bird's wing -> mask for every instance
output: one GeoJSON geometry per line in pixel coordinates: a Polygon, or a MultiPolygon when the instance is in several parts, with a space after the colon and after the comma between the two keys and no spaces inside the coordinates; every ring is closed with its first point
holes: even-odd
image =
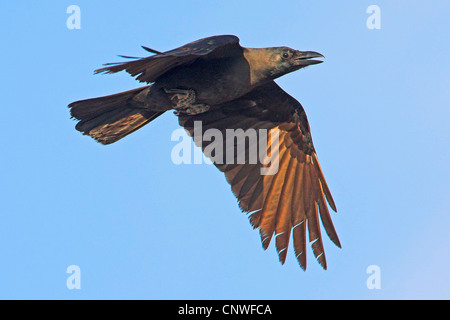
{"type": "MultiPolygon", "coordinates": [[[[176,67],[193,63],[198,58],[208,59],[221,58],[242,54],[242,48],[239,44],[239,38],[232,35],[223,35],[210,37],[195,41],[178,48],[172,50],[136,60],[120,63],[114,63],[106,64],[106,67],[96,70],[95,73],[114,73],[125,70],[133,76],[137,76],[137,81],[150,83],[155,82],[159,77],[176,67]]],[[[148,51],[153,52],[157,51],[143,47],[148,51]]]]}
{"type": "Polygon", "coordinates": [[[321,266],[326,270],[326,262],[320,229],[319,216],[330,239],[340,248],[340,243],[331,219],[327,204],[336,212],[336,208],[318,161],[312,141],[307,117],[300,103],[280,88],[275,82],[271,82],[234,101],[218,106],[209,112],[193,116],[179,115],[179,122],[202,148],[204,153],[211,159],[218,169],[224,172],[242,211],[249,213],[249,219],[252,226],[259,229],[263,248],[267,249],[274,233],[276,247],[281,264],[285,262],[290,235],[292,234],[295,254],[301,267],[306,270],[306,236],[308,232],[314,254],[321,266]],[[278,159],[278,165],[271,168],[278,168],[275,174],[263,174],[262,169],[267,169],[268,158],[275,164],[278,159]],[[259,159],[256,163],[251,154],[262,152],[266,154],[265,163],[259,159]],[[257,148],[250,141],[253,132],[257,134],[257,148]],[[247,136],[246,148],[242,148],[242,136],[247,136]],[[234,129],[235,135],[228,135],[227,129],[234,129]],[[219,137],[223,137],[223,141],[220,145],[219,137]],[[195,130],[203,135],[199,137],[195,130]]]}

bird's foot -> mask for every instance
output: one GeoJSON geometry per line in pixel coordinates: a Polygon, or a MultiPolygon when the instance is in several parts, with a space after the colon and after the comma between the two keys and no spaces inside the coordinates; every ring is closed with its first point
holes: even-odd
{"type": "Polygon", "coordinates": [[[194,115],[199,114],[206,112],[210,109],[210,106],[206,104],[194,104],[192,105],[184,110],[183,110],[186,114],[190,115],[194,115]]]}
{"type": "Polygon", "coordinates": [[[184,109],[188,107],[194,103],[196,99],[196,95],[194,90],[189,89],[185,90],[181,89],[164,89],[164,91],[168,94],[171,101],[175,104],[177,110],[178,109],[184,109]]]}
{"type": "Polygon", "coordinates": [[[210,109],[210,106],[206,104],[195,104],[183,109],[176,109],[174,112],[175,115],[180,115],[184,114],[189,115],[195,115],[200,114],[206,112],[210,109]]]}
{"type": "Polygon", "coordinates": [[[170,100],[175,104],[175,114],[183,114],[194,115],[206,112],[210,109],[210,106],[205,104],[194,104],[196,97],[195,91],[191,89],[184,90],[182,89],[164,89],[169,96],[170,100]]]}

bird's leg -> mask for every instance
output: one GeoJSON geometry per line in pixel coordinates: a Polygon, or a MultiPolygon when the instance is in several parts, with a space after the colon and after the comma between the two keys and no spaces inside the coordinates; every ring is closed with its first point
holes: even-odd
{"type": "Polygon", "coordinates": [[[190,106],[194,103],[196,99],[196,95],[194,90],[189,89],[185,90],[181,89],[168,89],[164,88],[164,91],[168,94],[171,101],[176,104],[176,109],[185,109],[190,106]]]}
{"type": "Polygon", "coordinates": [[[190,89],[163,89],[168,94],[171,101],[175,104],[176,114],[183,113],[190,115],[194,115],[206,112],[210,109],[210,106],[206,104],[195,104],[196,98],[196,94],[194,90],[190,89]]]}

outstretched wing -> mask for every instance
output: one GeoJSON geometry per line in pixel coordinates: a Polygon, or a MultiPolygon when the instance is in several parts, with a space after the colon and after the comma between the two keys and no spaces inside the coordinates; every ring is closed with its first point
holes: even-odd
{"type": "Polygon", "coordinates": [[[275,244],[281,264],[285,262],[290,235],[292,234],[295,255],[301,267],[306,270],[306,236],[308,232],[314,255],[325,270],[326,262],[320,229],[319,216],[330,239],[340,248],[340,243],[331,219],[327,204],[336,212],[336,208],[318,161],[312,141],[307,117],[300,103],[281,89],[274,81],[254,90],[241,98],[215,107],[209,112],[193,116],[179,115],[179,122],[194,139],[196,144],[202,147],[203,151],[224,174],[229,183],[242,211],[249,213],[249,219],[252,226],[259,229],[263,248],[267,249],[272,238],[275,234],[275,244]],[[265,155],[265,160],[254,161],[254,152],[265,155]],[[270,173],[266,163],[269,158],[273,166],[270,173]],[[195,130],[202,133],[201,137],[193,135],[195,130]]]}
{"type": "MultiPolygon", "coordinates": [[[[112,63],[101,69],[95,70],[95,73],[114,73],[125,70],[133,76],[137,76],[137,81],[150,83],[155,82],[159,77],[176,67],[193,63],[198,58],[208,59],[221,58],[242,54],[242,48],[239,44],[239,38],[232,35],[220,35],[206,38],[192,42],[176,49],[154,55],[149,57],[141,58],[137,60],[121,63],[112,63]]],[[[155,52],[157,51],[150,49],[145,50],[155,52]]]]}

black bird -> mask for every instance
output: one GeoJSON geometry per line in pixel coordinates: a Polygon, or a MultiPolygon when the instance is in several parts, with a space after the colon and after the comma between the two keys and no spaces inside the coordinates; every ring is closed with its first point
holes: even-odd
{"type": "MultiPolygon", "coordinates": [[[[337,246],[341,246],[330,216],[327,204],[336,212],[336,207],[319,164],[312,140],[308,121],[302,105],[278,86],[273,80],[295,70],[323,62],[311,58],[324,58],[321,54],[311,51],[299,51],[287,47],[247,48],[240,46],[238,37],[230,35],[221,35],[199,40],[170,51],[162,52],[142,47],[155,55],[122,63],[112,63],[94,72],[99,73],[113,73],[125,70],[141,82],[147,82],[147,86],[108,96],[74,102],[69,105],[71,116],[79,121],[75,128],[103,144],[113,143],[147,124],[168,110],[174,110],[181,125],[193,136],[195,123],[201,123],[202,135],[209,129],[216,129],[223,133],[230,129],[247,131],[252,129],[278,133],[278,170],[273,174],[260,174],[266,163],[249,161],[249,155],[244,156],[245,161],[226,161],[217,154],[205,152],[214,141],[202,141],[201,146],[204,152],[213,159],[213,163],[225,174],[242,211],[249,213],[249,219],[252,226],[259,229],[263,246],[266,250],[274,234],[276,247],[280,262],[284,264],[291,233],[295,255],[302,269],[306,269],[306,236],[308,232],[314,255],[323,268],[327,268],[319,221],[319,215],[328,236],[337,246]]],[[[223,142],[224,152],[228,143],[232,145],[234,160],[238,158],[242,152],[233,137],[231,142],[223,142]]],[[[272,152],[271,142],[267,140],[263,150],[272,152]]],[[[248,153],[251,146],[245,143],[244,152],[248,153]]]]}

